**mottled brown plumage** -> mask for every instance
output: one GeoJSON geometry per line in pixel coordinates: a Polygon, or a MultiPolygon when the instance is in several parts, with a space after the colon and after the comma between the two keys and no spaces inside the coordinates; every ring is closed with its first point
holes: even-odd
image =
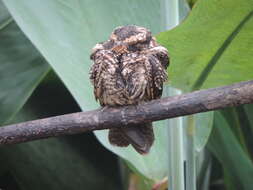
{"type": "MultiPolygon", "coordinates": [[[[137,26],[131,25],[116,28],[111,35],[109,40],[105,42],[97,44],[92,51],[91,58],[94,62],[90,71],[90,79],[94,87],[94,93],[96,100],[99,100],[101,106],[115,106],[134,105],[155,99],[160,98],[162,94],[163,82],[167,80],[166,69],[169,63],[168,51],[163,47],[158,45],[154,37],[152,37],[151,32],[145,28],[137,26]]],[[[141,154],[148,153],[154,141],[154,136],[151,122],[139,125],[133,125],[110,129],[109,134],[109,140],[111,144],[124,147],[130,144],[141,154]]]]}

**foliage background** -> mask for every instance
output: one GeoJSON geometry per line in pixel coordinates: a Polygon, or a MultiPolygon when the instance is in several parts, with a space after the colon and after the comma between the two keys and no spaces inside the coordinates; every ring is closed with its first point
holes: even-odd
{"type": "MultiPolygon", "coordinates": [[[[162,27],[158,27],[162,17],[159,3],[154,0],[148,2],[144,0],[136,1],[93,1],[89,0],[81,1],[74,0],[70,2],[66,0],[56,1],[47,0],[41,1],[5,0],[0,2],[0,121],[2,125],[12,122],[17,122],[78,111],[80,106],[82,110],[94,109],[98,106],[94,101],[90,84],[88,78],[89,67],[91,63],[88,59],[89,52],[94,44],[105,39],[116,26],[126,24],[135,24],[144,26],[151,29],[154,34],[160,32],[162,27]]],[[[243,0],[239,2],[231,0],[190,1],[193,8],[189,15],[179,26],[172,30],[160,33],[157,38],[161,44],[168,48],[171,58],[171,64],[169,71],[172,86],[187,91],[224,85],[252,78],[253,44],[252,32],[253,28],[253,0],[243,0]]],[[[4,189],[78,189],[86,187],[93,189],[118,189],[122,186],[125,173],[115,155],[110,153],[98,143],[92,134],[82,134],[69,137],[63,137],[26,143],[18,145],[1,147],[1,184],[4,189]],[[95,161],[97,157],[103,157],[99,162],[95,161]]],[[[252,152],[252,135],[253,131],[252,106],[248,105],[219,111],[205,116],[201,115],[193,117],[193,154],[194,160],[200,156],[208,139],[207,149],[211,152],[205,155],[205,162],[199,165],[197,173],[198,187],[203,190],[203,181],[207,180],[214,184],[219,180],[229,189],[253,189],[251,181],[253,175],[252,152]],[[211,177],[207,175],[206,179],[201,178],[210,165],[213,171],[211,177]]],[[[168,156],[166,150],[168,136],[164,126],[156,128],[156,143],[150,155],[144,158],[139,156],[130,148],[123,150],[110,146],[105,139],[107,134],[105,130],[96,134],[100,141],[110,150],[127,160],[132,169],[146,182],[146,186],[141,188],[149,188],[150,184],[161,179],[167,175],[167,164],[168,156]],[[148,183],[146,178],[153,179],[148,183]]],[[[186,122],[186,132],[192,124],[186,122]]],[[[167,125],[163,121],[156,125],[167,125]]]]}

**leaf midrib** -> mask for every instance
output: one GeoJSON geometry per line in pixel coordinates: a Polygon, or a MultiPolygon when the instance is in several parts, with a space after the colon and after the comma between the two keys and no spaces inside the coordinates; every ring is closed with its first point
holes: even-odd
{"type": "Polygon", "coordinates": [[[209,74],[212,70],[220,58],[240,31],[244,25],[248,22],[253,15],[253,11],[252,11],[247,14],[237,26],[231,33],[223,43],[220,48],[219,48],[203,70],[196,81],[193,85],[191,90],[193,91],[196,90],[200,89],[208,77],[209,74]]]}
{"type": "Polygon", "coordinates": [[[0,31],[4,29],[6,28],[4,27],[6,27],[13,22],[13,19],[11,17],[5,20],[5,21],[0,24],[0,31]]]}

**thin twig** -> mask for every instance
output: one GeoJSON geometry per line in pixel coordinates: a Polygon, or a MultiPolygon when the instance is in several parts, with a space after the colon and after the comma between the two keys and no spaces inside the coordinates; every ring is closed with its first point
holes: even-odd
{"type": "Polygon", "coordinates": [[[50,137],[80,133],[89,131],[98,130],[116,127],[123,127],[129,124],[135,124],[160,120],[202,112],[204,112],[245,104],[253,103],[253,81],[247,81],[227,86],[197,91],[177,96],[163,98],[136,106],[126,106],[119,108],[110,108],[103,110],[96,110],[76,113],[58,116],[16,124],[5,126],[0,128],[0,144],[13,144],[50,137]]]}

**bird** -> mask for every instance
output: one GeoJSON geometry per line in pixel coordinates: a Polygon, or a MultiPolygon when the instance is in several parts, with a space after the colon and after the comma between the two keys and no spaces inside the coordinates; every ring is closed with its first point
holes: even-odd
{"type": "MultiPolygon", "coordinates": [[[[152,35],[151,31],[144,27],[133,25],[127,25],[115,28],[107,41],[96,44],[92,50],[90,57],[93,63],[90,69],[90,80],[94,88],[94,95],[102,107],[117,107],[131,105],[136,105],[156,99],[161,98],[163,87],[163,83],[168,79],[166,70],[169,64],[169,55],[167,49],[157,43],[156,39],[152,35]]],[[[108,139],[111,144],[122,147],[126,147],[131,144],[137,152],[142,155],[148,154],[154,141],[154,135],[152,123],[148,122],[149,123],[135,124],[109,129],[108,139]]]]}

